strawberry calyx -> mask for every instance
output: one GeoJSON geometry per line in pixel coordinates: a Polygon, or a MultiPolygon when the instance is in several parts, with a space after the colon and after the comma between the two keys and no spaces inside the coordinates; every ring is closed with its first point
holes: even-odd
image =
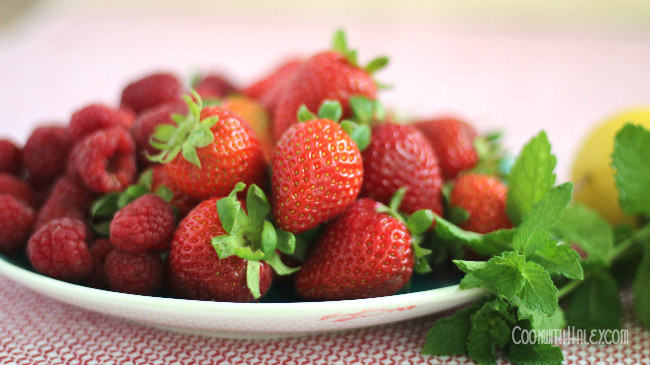
{"type": "Polygon", "coordinates": [[[427,258],[433,251],[422,247],[420,245],[424,238],[426,233],[435,221],[435,214],[429,209],[421,209],[409,215],[399,211],[399,207],[402,202],[407,189],[406,187],[401,187],[392,196],[388,206],[381,204],[377,209],[377,213],[385,213],[395,218],[404,223],[411,234],[411,242],[415,258],[414,270],[418,273],[426,273],[432,271],[427,258]]]}
{"type": "MultiPolygon", "coordinates": [[[[334,32],[332,40],[332,50],[344,56],[350,64],[356,67],[360,67],[358,61],[358,54],[356,49],[349,49],[347,42],[347,38],[344,30],[340,29],[334,32]]],[[[373,59],[361,69],[371,74],[385,67],[389,62],[389,58],[385,56],[381,56],[373,59]]]]}
{"type": "Polygon", "coordinates": [[[340,101],[336,100],[324,100],[319,107],[318,114],[314,114],[303,104],[298,108],[297,117],[298,122],[302,122],[319,119],[327,119],[339,123],[341,127],[351,138],[356,144],[360,151],[366,150],[371,140],[371,129],[370,125],[376,121],[384,121],[385,115],[383,104],[377,100],[371,100],[363,96],[351,96],[349,100],[352,112],[352,119],[347,119],[341,120],[343,114],[343,110],[340,101]]]}
{"type": "Polygon", "coordinates": [[[513,158],[507,154],[501,143],[502,135],[501,131],[495,131],[475,138],[473,142],[473,146],[478,156],[478,162],[475,167],[470,171],[474,172],[496,176],[504,180],[507,177],[514,162],[513,158]]]}
{"type": "MultiPolygon", "coordinates": [[[[129,186],[125,190],[118,192],[113,192],[103,195],[93,202],[90,209],[90,226],[96,234],[102,237],[108,237],[110,232],[110,224],[115,213],[138,198],[149,193],[153,193],[159,196],[165,201],[169,203],[173,197],[173,193],[170,189],[163,185],[159,186],[155,191],[152,191],[153,175],[153,170],[149,169],[141,174],[137,182],[129,186]]],[[[176,208],[172,207],[176,213],[176,208]]]]}
{"type": "Polygon", "coordinates": [[[201,162],[196,151],[199,148],[205,147],[214,142],[214,135],[210,128],[218,122],[218,116],[212,116],[201,120],[201,112],[203,108],[203,102],[200,96],[196,91],[192,90],[191,95],[185,95],[184,99],[188,106],[188,111],[187,115],[173,114],[172,118],[176,125],[164,124],[157,126],[150,140],[150,144],[161,151],[158,155],[147,155],[148,159],[154,162],[163,163],[168,163],[175,159],[179,152],[189,162],[200,168],[201,168],[201,162]]]}
{"type": "Polygon", "coordinates": [[[245,205],[246,209],[242,206],[242,202],[237,198],[237,194],[245,189],[245,184],[240,182],[236,185],[228,196],[218,200],[216,204],[216,208],[223,227],[227,234],[213,237],[211,242],[219,258],[223,259],[234,255],[247,261],[247,285],[254,298],[258,299],[261,295],[259,285],[261,260],[270,265],[278,275],[288,275],[297,271],[299,267],[292,268],[285,265],[281,260],[277,251],[288,254],[294,254],[296,240],[293,234],[277,229],[267,218],[271,210],[268,200],[261,188],[254,184],[249,186],[246,196],[245,205]]]}

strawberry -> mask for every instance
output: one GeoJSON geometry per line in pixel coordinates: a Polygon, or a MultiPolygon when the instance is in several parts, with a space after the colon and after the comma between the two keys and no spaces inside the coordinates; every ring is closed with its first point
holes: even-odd
{"type": "Polygon", "coordinates": [[[511,228],[512,224],[509,219],[506,210],[506,202],[507,188],[503,182],[497,178],[489,175],[475,173],[461,174],[455,181],[450,196],[450,204],[452,207],[459,207],[465,210],[469,217],[458,225],[465,230],[481,233],[488,233],[503,228],[511,228]]]}
{"type": "Polygon", "coordinates": [[[149,157],[156,162],[165,163],[169,179],[180,192],[201,200],[216,196],[225,196],[238,182],[262,184],[265,180],[266,166],[262,149],[259,141],[248,124],[239,117],[224,108],[217,106],[203,108],[200,96],[194,91],[193,97],[185,96],[189,111],[185,117],[173,117],[177,126],[162,124],[157,127],[152,138],[151,144],[162,151],[159,155],[149,157]]]}
{"type": "Polygon", "coordinates": [[[266,160],[270,161],[273,153],[274,145],[274,141],[271,134],[271,125],[269,116],[262,104],[251,98],[241,95],[231,95],[222,100],[221,106],[239,116],[248,123],[255,133],[259,140],[266,160]]]}
{"type": "Polygon", "coordinates": [[[169,255],[167,272],[170,289],[177,296],[190,299],[243,302],[258,300],[268,290],[272,279],[271,267],[280,275],[293,273],[296,269],[290,269],[282,263],[275,248],[286,253],[292,253],[295,247],[295,238],[291,234],[275,229],[266,217],[271,210],[266,197],[260,188],[255,185],[248,187],[245,207],[237,198],[236,194],[244,189],[244,184],[238,183],[229,196],[222,198],[211,198],[202,202],[190,212],[180,223],[174,235],[169,255]]]}
{"type": "Polygon", "coordinates": [[[295,278],[295,288],[297,293],[304,298],[316,300],[338,300],[367,298],[396,294],[410,279],[415,266],[417,272],[425,272],[429,269],[422,257],[430,252],[419,247],[418,242],[422,235],[432,224],[434,216],[430,210],[422,210],[415,213],[405,222],[396,210],[405,189],[401,189],[391,203],[390,208],[371,199],[363,198],[356,201],[351,205],[335,220],[328,225],[303,263],[295,278]]]}
{"type": "Polygon", "coordinates": [[[292,59],[287,61],[264,78],[257,81],[243,90],[242,93],[248,97],[258,100],[266,109],[269,115],[273,115],[279,101],[282,96],[287,85],[288,85],[303,61],[299,59],[292,59]]]}
{"type": "Polygon", "coordinates": [[[360,196],[371,198],[386,204],[397,190],[402,187],[408,188],[401,207],[403,211],[410,214],[420,209],[431,209],[439,215],[443,215],[443,205],[442,192],[443,180],[436,154],[422,134],[412,126],[389,123],[384,123],[374,126],[372,132],[372,139],[369,145],[362,153],[364,172],[364,182],[360,196]]]}
{"type": "Polygon", "coordinates": [[[289,127],[297,122],[296,114],[300,106],[304,104],[308,109],[313,110],[319,107],[324,100],[339,100],[343,107],[343,118],[349,117],[351,111],[349,101],[350,96],[357,95],[364,96],[370,99],[376,99],[377,85],[372,77],[372,72],[384,66],[387,62],[387,58],[381,57],[372,61],[365,67],[359,67],[356,58],[356,50],[348,50],[343,31],[335,33],[333,45],[334,50],[318,53],[304,62],[297,70],[279,101],[273,117],[273,127],[274,137],[277,141],[289,127]]]}
{"type": "Polygon", "coordinates": [[[451,117],[440,118],[417,122],[413,125],[420,130],[431,144],[439,158],[442,171],[445,180],[453,179],[459,172],[473,168],[477,164],[479,157],[473,143],[477,137],[477,132],[471,125],[459,119],[451,117]]]}
{"type": "Polygon", "coordinates": [[[300,119],[305,121],[291,126],[277,143],[272,163],[272,177],[271,186],[273,197],[273,213],[279,228],[297,234],[315,227],[339,214],[356,199],[361,188],[363,176],[363,166],[360,151],[355,142],[336,121],[341,114],[340,104],[324,103],[319,112],[320,119],[309,112],[301,113],[300,119]],[[329,105],[334,105],[330,118],[325,118],[329,105]]]}

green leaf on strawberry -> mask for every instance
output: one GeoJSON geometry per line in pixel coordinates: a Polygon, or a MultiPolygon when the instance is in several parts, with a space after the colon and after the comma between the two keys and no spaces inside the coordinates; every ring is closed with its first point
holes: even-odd
{"type": "Polygon", "coordinates": [[[271,210],[268,200],[261,188],[254,184],[249,187],[246,195],[245,208],[236,195],[245,189],[245,184],[239,182],[228,196],[217,200],[216,207],[222,225],[227,234],[212,238],[212,244],[220,260],[234,255],[247,261],[247,285],[255,299],[260,297],[259,281],[260,261],[265,261],[280,275],[288,275],[297,271],[299,267],[293,268],[287,267],[280,259],[278,251],[289,254],[293,253],[295,246],[295,237],[291,233],[276,229],[267,218],[271,210]]]}

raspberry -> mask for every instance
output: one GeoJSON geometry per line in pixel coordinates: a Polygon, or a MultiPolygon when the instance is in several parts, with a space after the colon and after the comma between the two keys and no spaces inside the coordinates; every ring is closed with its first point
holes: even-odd
{"type": "Polygon", "coordinates": [[[21,151],[19,147],[17,147],[15,143],[7,139],[0,139],[0,172],[4,172],[9,173],[16,175],[20,173],[22,166],[22,160],[21,151]]]}
{"type": "Polygon", "coordinates": [[[201,77],[194,88],[203,99],[218,99],[237,92],[237,89],[233,86],[233,84],[221,75],[212,73],[201,77]]]}
{"type": "Polygon", "coordinates": [[[157,73],[142,78],[128,85],[123,89],[121,97],[121,106],[125,108],[129,108],[138,114],[144,110],[166,102],[176,101],[181,100],[181,84],[176,76],[168,73],[157,73]]]}
{"type": "Polygon", "coordinates": [[[109,253],[105,260],[104,269],[105,276],[111,290],[125,293],[143,295],[151,295],[161,287],[163,276],[163,263],[159,254],[149,252],[137,253],[132,253],[118,249],[115,249],[109,253]]]}
{"type": "Polygon", "coordinates": [[[58,179],[52,189],[48,198],[55,197],[65,201],[69,204],[77,208],[82,212],[88,211],[96,197],[94,193],[88,190],[86,186],[70,177],[65,175],[58,179]]]}
{"type": "Polygon", "coordinates": [[[116,249],[109,239],[97,239],[91,244],[89,250],[93,263],[93,267],[89,276],[84,280],[84,284],[91,287],[101,289],[108,289],[109,287],[104,270],[106,258],[110,252],[116,249]]]}
{"type": "Polygon", "coordinates": [[[0,252],[12,252],[19,251],[23,248],[29,237],[35,218],[35,214],[32,208],[22,201],[9,194],[0,194],[0,252]]]}
{"type": "Polygon", "coordinates": [[[68,163],[68,174],[73,177],[77,177],[92,191],[102,193],[122,190],[133,182],[137,170],[135,160],[135,143],[127,131],[120,127],[114,127],[109,129],[99,130],[89,135],[75,145],[71,153],[68,163]]]}
{"type": "Polygon", "coordinates": [[[44,126],[35,129],[28,139],[23,148],[23,162],[29,174],[29,181],[35,185],[49,185],[58,176],[65,171],[65,166],[69,150],[71,145],[67,133],[66,128],[59,126],[44,126]]]}
{"type": "Polygon", "coordinates": [[[35,193],[32,187],[25,181],[16,177],[16,176],[6,173],[0,173],[0,194],[8,194],[13,196],[20,200],[21,200],[33,207],[37,206],[37,201],[35,193]]]}
{"type": "Polygon", "coordinates": [[[134,121],[134,115],[128,111],[112,108],[108,106],[100,104],[92,104],[75,112],[71,118],[68,127],[68,131],[69,137],[73,144],[79,141],[84,137],[100,129],[106,129],[111,127],[120,126],[126,129],[130,128],[134,121]]]}
{"type": "Polygon", "coordinates": [[[168,249],[175,229],[175,219],[173,210],[170,205],[157,195],[153,194],[145,194],[118,211],[113,218],[110,227],[110,240],[116,247],[129,252],[137,253],[149,250],[163,251],[168,249]]]}
{"type": "Polygon", "coordinates": [[[130,131],[135,141],[137,149],[137,157],[138,161],[141,166],[147,166],[152,163],[147,159],[146,154],[153,155],[161,152],[150,145],[150,139],[157,126],[163,124],[175,124],[171,117],[174,114],[187,114],[187,104],[183,102],[172,102],[163,104],[150,109],[138,116],[130,131]]]}
{"type": "Polygon", "coordinates": [[[92,259],[86,242],[87,230],[83,222],[75,219],[62,218],[53,220],[41,227],[29,240],[27,247],[27,255],[35,270],[41,274],[61,280],[73,282],[78,281],[89,275],[92,269],[92,259]]]}

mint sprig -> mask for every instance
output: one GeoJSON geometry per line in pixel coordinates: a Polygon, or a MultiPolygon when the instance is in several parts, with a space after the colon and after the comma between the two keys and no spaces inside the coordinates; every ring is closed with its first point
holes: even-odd
{"type": "Polygon", "coordinates": [[[484,288],[493,293],[473,305],[435,323],[427,335],[423,353],[445,355],[468,355],[481,364],[492,364],[498,359],[497,350],[515,364],[562,364],[563,357],[559,347],[546,344],[516,344],[504,336],[517,326],[522,329],[562,329],[566,324],[585,329],[615,329],[621,327],[621,306],[618,294],[620,284],[610,270],[615,264],[635,265],[636,275],[632,286],[638,318],[648,327],[650,320],[650,166],[650,132],[638,126],[626,125],[616,136],[612,164],[617,173],[616,180],[621,206],[628,214],[637,215],[640,226],[614,230],[596,213],[583,206],[570,204],[572,184],[555,185],[555,159],[545,133],[541,132],[524,146],[507,178],[510,188],[507,198],[507,208],[510,219],[517,225],[513,228],[482,235],[465,231],[441,217],[436,217],[435,236],[447,240],[453,240],[481,254],[492,256],[486,261],[453,261],[465,274],[459,288],[484,288]],[[586,257],[581,257],[571,244],[580,248],[586,257]],[[630,252],[642,251],[641,261],[630,252]],[[565,313],[559,305],[561,301],[566,309],[565,313]]]}

